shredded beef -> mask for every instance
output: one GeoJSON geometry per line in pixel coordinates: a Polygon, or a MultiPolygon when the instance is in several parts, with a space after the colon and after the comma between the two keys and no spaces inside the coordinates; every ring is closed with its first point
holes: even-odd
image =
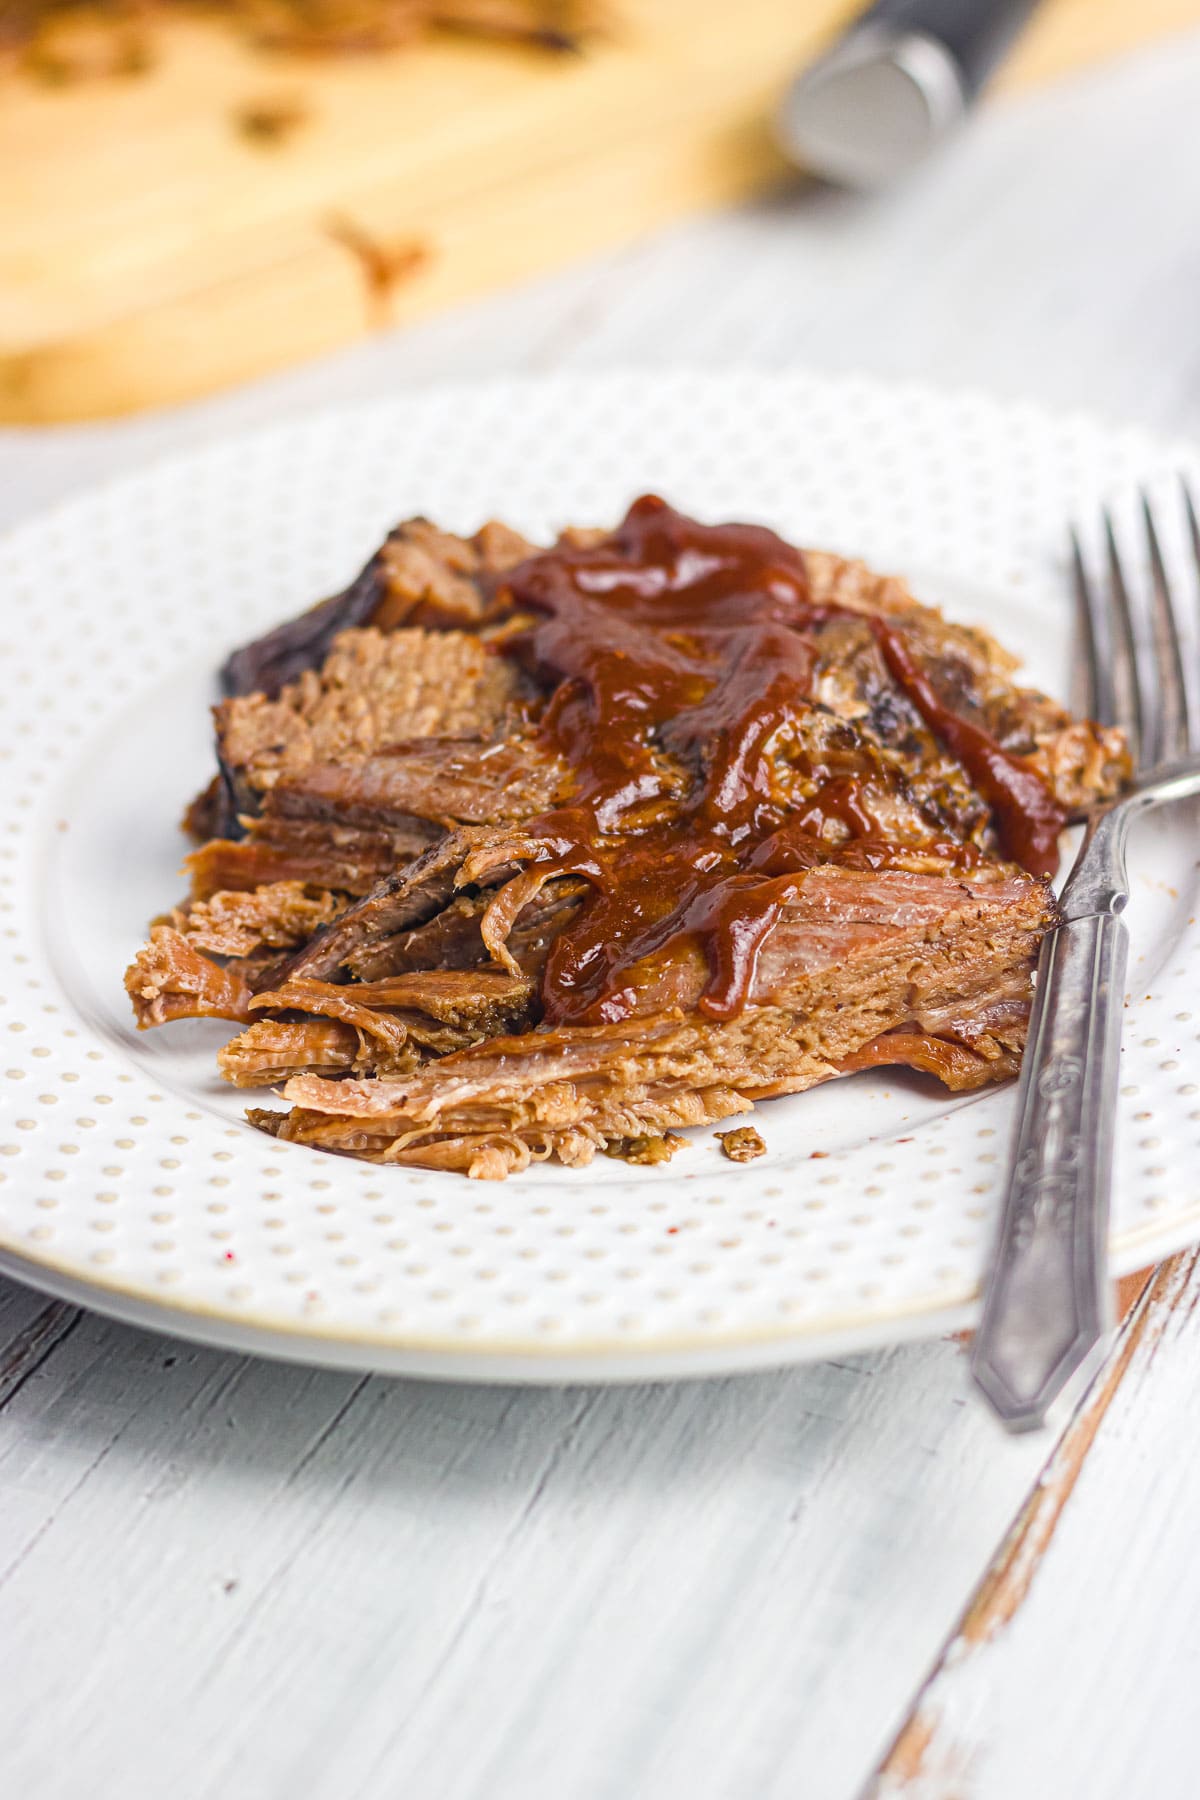
{"type": "MultiPolygon", "coordinates": [[[[950,624],[896,581],[824,552],[778,549],[787,581],[802,581],[810,618],[784,728],[734,755],[702,684],[641,738],[635,721],[620,815],[588,854],[577,837],[596,777],[570,750],[587,732],[570,683],[556,691],[528,605],[542,605],[540,563],[526,540],[494,523],[465,540],[418,519],[396,529],[347,591],[231,656],[224,672],[229,698],[216,709],[218,776],[189,809],[191,899],[156,928],[125,978],[140,1027],[208,1015],[242,1026],[218,1057],[222,1074],[238,1086],[282,1087],[291,1110],[253,1109],[252,1122],[286,1140],[373,1160],[499,1179],[550,1156],[577,1167],[599,1151],[653,1164],[679,1148],[678,1131],[743,1114],[758,1102],[866,1068],[903,1065],[961,1091],[1012,1075],[1020,1064],[1038,942],[1057,917],[1050,888],[1000,854],[1004,820],[965,762],[963,746],[984,742],[1061,817],[1116,792],[1129,767],[1122,738],[1013,683],[1013,661],[987,633],[950,624]],[[768,883],[770,896],[738,1006],[712,1008],[711,910],[674,933],[661,924],[679,896],[643,873],[644,914],[612,1016],[555,1022],[546,999],[605,884],[619,888],[648,831],[683,833],[704,792],[744,771],[752,753],[764,786],[751,824],[762,849],[733,881],[768,883]],[[898,633],[921,682],[900,680],[889,632],[898,633]],[[954,748],[936,721],[955,720],[954,748]]],[[[609,534],[576,530],[560,543],[603,571],[609,534]]],[[[758,1135],[748,1126],[719,1134],[734,1160],[761,1153],[758,1135]]],[[[753,644],[744,632],[729,650],[750,682],[753,644]]],[[[772,613],[760,644],[793,653],[772,613]]],[[[672,655],[695,655],[686,619],[672,655]]]]}
{"type": "Polygon", "coordinates": [[[322,978],[337,972],[351,955],[358,954],[371,945],[433,917],[454,894],[457,875],[471,850],[484,834],[467,829],[448,834],[424,854],[386,878],[360,900],[352,904],[331,923],[318,930],[307,944],[277,970],[276,978],[280,983],[300,977],[322,978]]]}
{"type": "Polygon", "coordinates": [[[140,1029],[181,1018],[212,1017],[246,1023],[252,994],[247,982],[233,969],[220,966],[195,949],[179,931],[167,926],[153,927],[149,941],[126,972],[125,982],[140,1029]]]}

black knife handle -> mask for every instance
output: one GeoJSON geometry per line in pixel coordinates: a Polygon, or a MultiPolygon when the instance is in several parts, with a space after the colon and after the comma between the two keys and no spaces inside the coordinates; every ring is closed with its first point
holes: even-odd
{"type": "Polygon", "coordinates": [[[1038,0],[877,0],[843,32],[843,38],[864,27],[885,27],[891,31],[913,32],[936,40],[946,48],[960,72],[966,98],[974,98],[1036,7],[1038,0]]]}

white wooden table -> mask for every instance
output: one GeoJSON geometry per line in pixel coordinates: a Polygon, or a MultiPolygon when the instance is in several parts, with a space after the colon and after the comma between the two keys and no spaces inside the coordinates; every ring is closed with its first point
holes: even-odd
{"type": "MultiPolygon", "coordinates": [[[[15,1800],[762,1800],[849,1800],[867,1792],[923,1800],[1195,1800],[1193,1716],[1200,1665],[1200,1261],[1184,1257],[1159,1274],[1134,1306],[1110,1365],[1062,1440],[1004,1441],[966,1396],[961,1348],[945,1341],[767,1376],[655,1388],[518,1392],[353,1378],[223,1355],[117,1326],[11,1286],[0,1290],[0,1793],[15,1800]]],[[[1193,37],[989,114],[956,153],[890,200],[779,202],[687,226],[604,262],[197,409],[114,427],[0,435],[0,524],[125,465],[265,417],[449,375],[525,367],[802,362],[967,383],[1200,433],[1200,41],[1193,37]]]]}

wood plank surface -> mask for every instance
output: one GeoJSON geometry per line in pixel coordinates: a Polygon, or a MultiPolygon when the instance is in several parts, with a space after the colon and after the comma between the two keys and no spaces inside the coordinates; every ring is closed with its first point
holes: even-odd
{"type": "Polygon", "coordinates": [[[1193,1379],[1200,1348],[1200,1252],[1193,1251],[1164,1264],[1128,1317],[1116,1352],[1068,1428],[941,1656],[863,1800],[946,1800],[965,1792],[975,1800],[1002,1800],[1027,1788],[1029,1741],[1044,1746],[1034,1792],[1171,1798],[1195,1793],[1190,1701],[1200,1666],[1200,1570],[1194,1552],[1194,1522],[1200,1502],[1200,1459],[1189,1451],[1164,1460],[1161,1447],[1191,1429],[1198,1415],[1193,1379]],[[1152,1682],[1161,1731],[1149,1742],[1137,1719],[1139,1690],[1152,1682]],[[1162,1605],[1148,1618],[1143,1591],[1149,1581],[1162,1605]],[[1155,1459],[1143,1454],[1150,1442],[1161,1450],[1155,1459]]]}
{"type": "Polygon", "coordinates": [[[958,1347],[938,1344],[759,1378],[625,1390],[491,1390],[324,1374],[185,1347],[87,1317],[9,1402],[0,1449],[0,1638],[21,1645],[20,1677],[0,1691],[0,1759],[10,1791],[41,1800],[76,1800],[83,1770],[104,1769],[107,1795],[392,1800],[398,1791],[453,1800],[556,1796],[848,1794],[906,1706],[913,1670],[935,1654],[945,1616],[1011,1518],[1046,1452],[1035,1443],[1007,1443],[966,1399],[958,1347]]]}
{"type": "MultiPolygon", "coordinates": [[[[316,354],[367,332],[632,237],[665,220],[760,188],[783,173],[765,123],[786,79],[848,7],[838,0],[798,9],[774,0],[629,0],[617,26],[574,58],[446,39],[370,58],[267,58],[216,25],[188,18],[156,27],[157,59],[149,74],[52,89],[0,73],[0,421],[96,417],[186,398],[316,354]],[[293,108],[300,123],[274,146],[247,138],[235,121],[247,105],[282,102],[293,108]]],[[[1004,77],[1009,85],[1042,79],[1200,19],[1200,0],[1047,0],[1004,77]]]]}

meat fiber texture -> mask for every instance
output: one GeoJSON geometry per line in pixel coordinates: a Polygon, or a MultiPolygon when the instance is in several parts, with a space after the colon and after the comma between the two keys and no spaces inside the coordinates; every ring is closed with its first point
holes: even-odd
{"type": "MultiPolygon", "coordinates": [[[[265,1131],[294,1142],[374,1160],[500,1178],[546,1157],[579,1166],[599,1150],[641,1161],[666,1160],[684,1127],[714,1125],[771,1098],[866,1068],[902,1064],[959,1091],[1010,1077],[1020,1064],[1038,944],[1057,916],[1049,886],[999,856],[990,807],[887,670],[870,620],[897,620],[943,702],[1025,763],[1072,814],[1117,791],[1129,767],[1122,740],[1013,682],[1014,661],[984,632],[955,626],[916,602],[902,583],[825,552],[805,553],[812,598],[837,609],[814,633],[818,653],[800,757],[779,765],[780,790],[800,814],[816,771],[827,781],[847,759],[865,771],[874,819],[885,821],[887,843],[865,842],[835,819],[762,945],[745,1007],[721,1019],[701,1009],[707,966],[698,943],[644,961],[630,1015],[613,1022],[549,1028],[542,1018],[546,956],[588,899],[586,881],[540,867],[539,839],[525,825],[571,801],[575,774],[539,727],[546,692],[502,649],[516,628],[502,578],[534,548],[502,525],[459,539],[419,519],[397,528],[347,591],[232,657],[224,669],[228,696],[215,710],[218,774],[184,821],[201,842],[188,859],[192,894],[156,923],[125,977],[139,1027],[204,1015],[241,1027],[218,1056],[222,1075],[239,1086],[279,1089],[289,1109],[255,1108],[247,1116],[265,1131]]],[[[695,771],[665,744],[666,786],[684,796],[695,771]]]]}

